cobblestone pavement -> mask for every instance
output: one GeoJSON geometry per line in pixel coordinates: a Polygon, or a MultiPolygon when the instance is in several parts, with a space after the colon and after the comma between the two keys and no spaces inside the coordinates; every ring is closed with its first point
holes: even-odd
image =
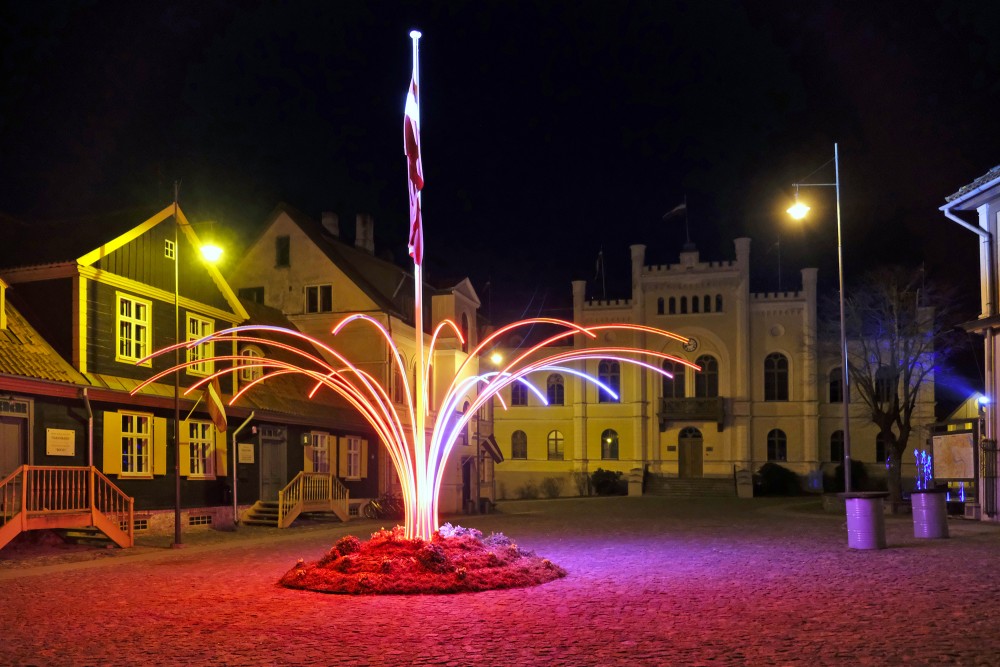
{"type": "Polygon", "coordinates": [[[377,526],[370,522],[279,531],[259,529],[192,537],[188,548],[173,550],[152,542],[102,558],[26,556],[0,569],[0,665],[553,665],[1000,665],[1000,527],[951,518],[949,540],[914,539],[910,517],[886,517],[887,550],[857,551],[847,548],[845,517],[823,513],[815,499],[777,499],[689,501],[648,497],[520,501],[501,504],[501,513],[458,520],[485,532],[500,531],[569,570],[567,578],[533,588],[447,596],[334,596],[284,589],[274,583],[299,557],[314,561],[343,533],[367,537],[377,526]]]}

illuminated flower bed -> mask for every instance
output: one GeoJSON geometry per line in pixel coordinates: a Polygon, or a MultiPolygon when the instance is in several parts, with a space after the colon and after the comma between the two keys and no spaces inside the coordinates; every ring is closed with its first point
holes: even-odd
{"type": "Polygon", "coordinates": [[[279,580],[281,585],[291,588],[328,593],[363,595],[390,594],[445,594],[533,586],[566,576],[566,570],[522,548],[499,532],[484,538],[481,531],[443,524],[430,541],[405,538],[403,526],[374,533],[369,541],[363,542],[353,536],[342,537],[317,563],[305,563],[302,559],[279,580]]]}

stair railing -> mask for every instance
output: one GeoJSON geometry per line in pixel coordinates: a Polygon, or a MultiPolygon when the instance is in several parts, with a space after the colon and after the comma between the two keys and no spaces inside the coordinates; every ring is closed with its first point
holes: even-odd
{"type": "Polygon", "coordinates": [[[90,468],[92,482],[90,486],[92,512],[103,516],[127,535],[129,546],[134,545],[134,499],[123,492],[108,478],[94,466],[90,468]]]}
{"type": "MultiPolygon", "coordinates": [[[[116,530],[127,536],[109,535],[117,544],[131,547],[134,543],[134,500],[119,489],[102,473],[94,467],[60,466],[34,466],[22,465],[0,482],[0,527],[20,515],[19,528],[24,531],[33,528],[33,517],[90,513],[92,526],[101,526],[101,531],[116,530]]],[[[45,526],[58,527],[59,522],[45,522],[45,526]]]]}
{"type": "Polygon", "coordinates": [[[348,508],[349,492],[340,480],[331,473],[308,472],[300,471],[278,494],[278,526],[283,528],[290,524],[303,510],[342,510],[342,516],[347,516],[348,508]]]}

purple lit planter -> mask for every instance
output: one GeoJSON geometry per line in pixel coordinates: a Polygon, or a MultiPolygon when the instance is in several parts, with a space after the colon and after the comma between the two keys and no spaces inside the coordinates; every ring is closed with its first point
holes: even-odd
{"type": "Polygon", "coordinates": [[[848,547],[855,549],[882,549],[886,548],[884,509],[884,499],[889,496],[886,492],[856,492],[843,494],[846,510],[848,534],[848,547]]]}
{"type": "Polygon", "coordinates": [[[946,490],[925,489],[913,491],[911,495],[911,503],[914,533],[914,537],[919,538],[937,539],[949,537],[947,518],[946,490]]]}

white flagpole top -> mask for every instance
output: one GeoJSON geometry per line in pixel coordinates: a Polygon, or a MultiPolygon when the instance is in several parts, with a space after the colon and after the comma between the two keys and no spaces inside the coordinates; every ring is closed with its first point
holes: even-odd
{"type": "Polygon", "coordinates": [[[420,31],[418,30],[411,30],[409,34],[410,38],[415,40],[419,39],[422,35],[420,31]]]}

